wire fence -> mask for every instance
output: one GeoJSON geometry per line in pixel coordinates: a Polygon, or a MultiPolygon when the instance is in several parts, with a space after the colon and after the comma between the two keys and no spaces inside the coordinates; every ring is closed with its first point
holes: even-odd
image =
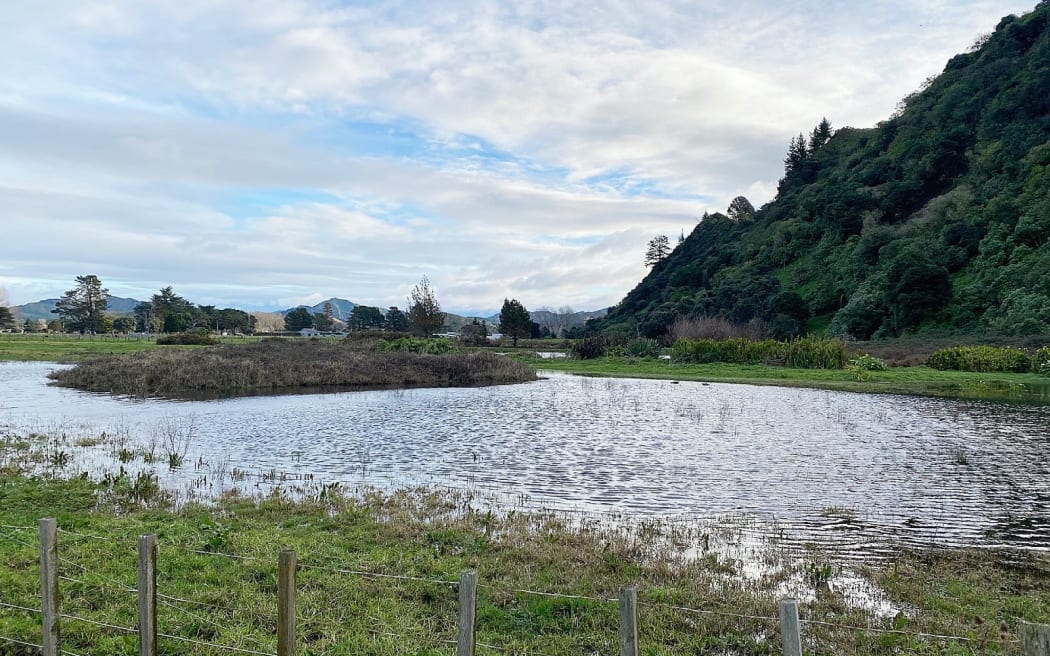
{"type": "MultiPolygon", "coordinates": [[[[166,546],[173,551],[250,566],[257,574],[265,572],[266,582],[276,573],[277,617],[261,617],[257,608],[249,609],[158,592],[155,584],[142,587],[142,572],[152,570],[156,577],[156,562],[141,548],[146,535],[138,541],[139,586],[132,586],[57,554],[57,542],[49,543],[42,519],[42,527],[0,525],[0,538],[40,553],[42,587],[46,588],[49,576],[68,587],[69,602],[77,600],[88,591],[137,599],[137,619],[131,604],[126,604],[125,623],[114,617],[89,617],[91,609],[63,612],[41,600],[41,607],[0,598],[0,611],[36,617],[46,628],[49,618],[73,626],[81,625],[141,639],[145,627],[154,626],[154,645],[157,638],[204,649],[208,653],[252,654],[258,656],[284,656],[295,653],[297,623],[317,612],[296,607],[296,573],[302,574],[302,593],[312,593],[316,582],[306,580],[310,573],[317,577],[347,576],[382,584],[423,584],[456,590],[459,598],[455,610],[452,603],[437,604],[458,615],[457,639],[443,638],[433,632],[418,636],[392,630],[381,624],[367,630],[373,639],[394,638],[406,645],[418,645],[428,640],[434,648],[446,649],[455,644],[457,655],[473,655],[475,648],[498,653],[553,656],[557,653],[514,644],[506,646],[479,639],[476,609],[479,589],[486,591],[488,598],[521,596],[582,602],[603,607],[609,619],[619,610],[619,643],[622,656],[637,656],[639,638],[638,615],[664,612],[760,623],[780,632],[785,655],[796,656],[792,643],[801,643],[800,625],[864,634],[898,636],[911,640],[956,642],[964,644],[987,643],[989,638],[873,626],[861,626],[798,615],[798,604],[792,600],[781,600],[779,616],[714,608],[701,608],[654,601],[638,601],[636,587],[621,588],[619,597],[605,597],[478,583],[475,572],[462,572],[458,580],[434,576],[395,574],[342,563],[299,562],[293,552],[291,571],[283,571],[284,551],[275,571],[275,560],[191,548],[175,544],[166,546]],[[292,633],[266,630],[264,635],[242,635],[235,645],[201,638],[199,634],[221,635],[228,619],[238,614],[249,615],[253,624],[269,626],[288,622],[292,633]],[[198,628],[196,637],[156,629],[157,604],[168,610],[169,625],[180,626],[177,617],[198,628]],[[51,552],[55,563],[78,570],[76,577],[46,569],[45,560],[51,552]],[[40,540],[34,542],[17,537],[39,529],[40,540]],[[279,600],[292,598],[291,607],[279,600]]],[[[1002,646],[1021,645],[1023,656],[1050,656],[1050,625],[1024,625],[1021,637],[1001,634],[995,642],[1002,646]]],[[[0,642],[40,650],[40,654],[77,654],[61,649],[56,640],[49,642],[45,627],[42,642],[29,635],[10,635],[0,630],[0,642]]],[[[52,536],[65,535],[75,539],[113,543],[131,553],[133,541],[54,528],[52,536]]],[[[328,620],[328,628],[337,632],[339,622],[328,620]]],[[[495,634],[481,623],[485,637],[495,634]]],[[[140,651],[141,656],[153,656],[157,652],[140,651]]],[[[322,622],[313,617],[315,630],[322,622]]]]}

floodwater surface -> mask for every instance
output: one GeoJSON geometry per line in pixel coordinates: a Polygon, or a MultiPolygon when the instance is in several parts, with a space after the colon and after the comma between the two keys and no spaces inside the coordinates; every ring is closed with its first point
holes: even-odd
{"type": "Polygon", "coordinates": [[[373,485],[387,489],[414,483],[489,490],[522,505],[578,512],[619,513],[640,518],[751,516],[807,541],[860,550],[900,544],[1050,549],[1050,407],[890,395],[875,395],[792,388],[629,379],[599,379],[552,373],[534,383],[482,388],[388,390],[199,401],[134,400],[49,386],[45,375],[59,365],[43,363],[0,363],[0,422],[25,431],[65,426],[87,431],[125,430],[139,446],[162,438],[166,426],[191,426],[185,462],[223,462],[223,468],[309,473],[318,481],[373,485]]]}

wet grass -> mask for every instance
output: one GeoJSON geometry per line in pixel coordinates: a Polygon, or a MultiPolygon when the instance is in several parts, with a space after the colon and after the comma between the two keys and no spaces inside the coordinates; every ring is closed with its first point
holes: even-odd
{"type": "Polygon", "coordinates": [[[355,348],[348,344],[309,340],[265,340],[257,343],[232,345],[228,344],[197,349],[158,349],[136,353],[102,357],[80,362],[75,367],[54,372],[50,376],[57,384],[83,390],[144,397],[194,398],[252,393],[267,393],[303,389],[389,388],[495,385],[536,380],[535,371],[526,364],[490,353],[478,352],[435,355],[406,352],[384,352],[355,348]]]}
{"type": "Polygon", "coordinates": [[[891,368],[886,371],[853,372],[846,370],[799,369],[760,365],[741,365],[721,363],[697,364],[678,364],[664,360],[609,357],[587,360],[563,359],[543,359],[525,354],[514,354],[536,368],[596,376],[648,378],[801,387],[871,393],[890,393],[959,398],[978,398],[1050,404],[1050,378],[1034,374],[984,373],[935,370],[924,366],[891,368]]]}
{"type": "MultiPolygon", "coordinates": [[[[160,631],[186,639],[272,653],[275,647],[276,561],[281,548],[295,548],[299,555],[299,632],[303,654],[448,654],[456,633],[456,586],[461,569],[479,571],[478,642],[512,653],[592,654],[617,652],[617,590],[629,584],[639,587],[641,644],[644,654],[779,654],[775,602],[785,594],[800,598],[806,651],[815,654],[1017,654],[1018,623],[1050,618],[1050,555],[970,550],[912,550],[857,568],[856,577],[880,588],[889,612],[874,613],[867,599],[856,600],[833,562],[817,551],[789,552],[767,538],[747,557],[732,547],[749,541],[746,519],[710,523],[664,520],[621,521],[525,509],[486,508],[482,499],[469,491],[413,488],[384,493],[310,481],[249,497],[232,486],[206,504],[163,491],[145,467],[81,473],[69,445],[79,442],[114,451],[123,444],[119,435],[12,434],[0,436],[0,588],[1,602],[32,608],[38,604],[36,521],[45,515],[58,518],[63,613],[121,627],[135,627],[136,536],[151,532],[159,537],[160,631]],[[950,640],[920,634],[952,635],[950,640]]],[[[65,618],[62,630],[65,650],[79,654],[135,654],[136,635],[65,618]]],[[[32,612],[0,608],[0,635],[28,642],[39,642],[39,617],[32,612]]],[[[222,652],[164,638],[162,652],[177,655],[222,652]]],[[[11,646],[0,641],[0,654],[30,654],[11,646]]]]}

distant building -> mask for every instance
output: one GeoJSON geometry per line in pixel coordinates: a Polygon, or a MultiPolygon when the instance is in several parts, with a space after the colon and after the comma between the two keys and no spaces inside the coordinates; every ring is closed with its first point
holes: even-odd
{"type": "Polygon", "coordinates": [[[313,328],[303,328],[299,330],[300,336],[305,337],[316,337],[321,335],[321,332],[313,328]]]}

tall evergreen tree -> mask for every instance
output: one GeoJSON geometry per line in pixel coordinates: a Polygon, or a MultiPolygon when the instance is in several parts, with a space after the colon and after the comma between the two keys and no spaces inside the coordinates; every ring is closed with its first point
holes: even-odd
{"type": "Polygon", "coordinates": [[[423,336],[427,337],[439,331],[444,324],[445,316],[437,300],[433,289],[428,278],[424,276],[420,282],[414,287],[410,297],[410,305],[408,315],[414,330],[423,336]]]}
{"type": "Polygon", "coordinates": [[[172,333],[185,331],[193,326],[199,314],[197,308],[188,300],[174,293],[172,285],[163,288],[151,297],[151,320],[155,328],[161,332],[172,333]]]}
{"type": "Polygon", "coordinates": [[[811,134],[809,145],[809,152],[813,153],[829,141],[833,134],[830,123],[825,116],[817,126],[816,126],[811,134]]]}
{"type": "Polygon", "coordinates": [[[5,330],[10,330],[14,328],[16,324],[16,321],[10,309],[4,306],[0,305],[0,331],[5,330]]]}
{"type": "Polygon", "coordinates": [[[95,275],[76,276],[77,284],[75,288],[64,293],[57,303],[52,312],[60,316],[68,330],[79,332],[105,332],[104,312],[107,306],[108,294],[108,289],[102,287],[100,279],[95,275]]]}
{"type": "Polygon", "coordinates": [[[505,299],[500,314],[500,330],[503,334],[511,336],[513,340],[513,346],[517,347],[518,338],[530,336],[532,329],[532,321],[528,310],[516,299],[505,299]]]}
{"type": "Polygon", "coordinates": [[[387,312],[384,326],[386,330],[393,332],[406,332],[409,328],[409,321],[405,314],[397,306],[390,306],[387,312]]]}
{"type": "Polygon", "coordinates": [[[314,317],[307,308],[302,305],[286,313],[284,320],[286,330],[291,331],[298,331],[305,328],[309,328],[313,327],[314,317]]]}
{"type": "Polygon", "coordinates": [[[645,257],[645,265],[651,267],[663,260],[670,254],[671,250],[668,238],[664,235],[658,235],[649,242],[647,251],[645,257]]]}
{"type": "Polygon", "coordinates": [[[784,161],[785,167],[785,175],[789,175],[800,167],[809,158],[809,148],[806,137],[800,132],[797,137],[793,137],[790,143],[788,151],[784,161]]]}

